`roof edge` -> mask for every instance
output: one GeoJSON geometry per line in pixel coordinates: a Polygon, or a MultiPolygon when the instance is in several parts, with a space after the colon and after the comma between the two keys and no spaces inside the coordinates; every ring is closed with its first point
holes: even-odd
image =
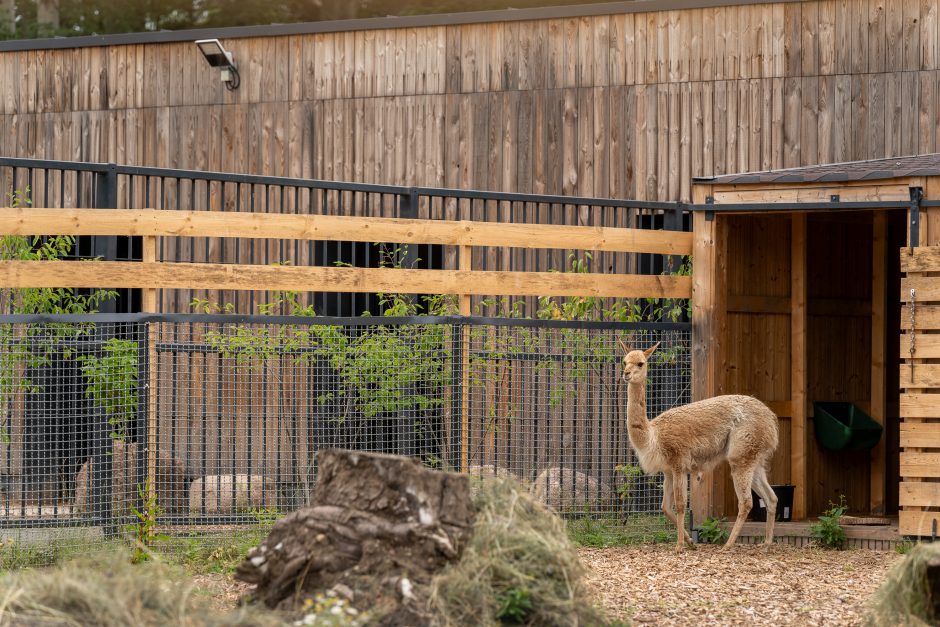
{"type": "Polygon", "coordinates": [[[0,52],[97,47],[191,41],[204,38],[235,39],[358,31],[506,22],[640,13],[729,6],[797,3],[803,0],[637,0],[605,3],[519,9],[512,9],[409,16],[395,16],[328,21],[181,30],[35,39],[19,39],[0,41],[0,52]]]}

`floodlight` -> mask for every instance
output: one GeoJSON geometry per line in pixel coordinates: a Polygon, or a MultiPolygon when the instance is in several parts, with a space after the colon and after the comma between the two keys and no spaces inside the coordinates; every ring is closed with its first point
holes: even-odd
{"type": "Polygon", "coordinates": [[[221,68],[221,80],[225,84],[227,89],[232,90],[237,89],[240,83],[240,78],[234,58],[233,53],[225,50],[222,46],[218,39],[197,40],[195,43],[211,67],[216,67],[221,68]]]}

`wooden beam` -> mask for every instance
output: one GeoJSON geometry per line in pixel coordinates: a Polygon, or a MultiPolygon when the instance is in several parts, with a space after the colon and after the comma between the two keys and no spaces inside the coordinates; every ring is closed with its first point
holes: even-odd
{"type": "Polygon", "coordinates": [[[84,262],[1,261],[0,266],[0,287],[57,287],[92,288],[104,286],[115,288],[179,288],[221,290],[268,290],[413,293],[535,296],[588,296],[638,298],[690,298],[692,283],[691,277],[674,276],[608,275],[585,273],[427,270],[380,268],[261,266],[222,264],[112,262],[103,261],[84,262]]]}
{"type": "Polygon", "coordinates": [[[791,417],[792,411],[792,402],[788,399],[783,401],[763,401],[779,418],[787,418],[791,417]]]}
{"type": "MultiPolygon", "coordinates": [[[[903,363],[899,365],[900,381],[900,388],[940,388],[940,364],[915,364],[913,368],[907,363],[903,363]]],[[[918,336],[918,339],[923,336],[918,336]]]]}
{"type": "MultiPolygon", "coordinates": [[[[732,184],[728,183],[711,185],[714,192],[743,191],[776,191],[780,192],[813,189],[831,189],[833,185],[827,185],[817,181],[795,182],[773,182],[741,183],[732,184]]],[[[923,179],[919,177],[898,177],[900,178],[885,179],[875,182],[867,180],[842,181],[837,184],[838,188],[865,187],[876,187],[881,185],[910,187],[919,184],[923,179]]]]}
{"type": "MultiPolygon", "coordinates": [[[[900,409],[901,415],[905,418],[940,418],[940,394],[920,393],[914,393],[909,392],[900,394],[900,409]]],[[[923,367],[919,364],[915,364],[915,372],[918,367],[923,367]]],[[[940,425],[936,425],[939,432],[940,430],[940,425]]],[[[909,369],[910,364],[906,364],[909,369]]]]}
{"type": "MultiPolygon", "coordinates": [[[[469,388],[470,382],[470,328],[462,325],[461,332],[462,351],[461,356],[461,396],[460,403],[461,409],[460,422],[461,426],[460,441],[460,458],[461,464],[460,468],[462,472],[468,472],[469,464],[469,400],[470,392],[469,388]]],[[[472,248],[468,246],[461,246],[458,261],[460,270],[466,272],[472,271],[472,248]]],[[[462,291],[459,295],[459,314],[466,316],[471,315],[471,295],[462,291]]]]}
{"type": "Polygon", "coordinates": [[[924,246],[915,248],[909,247],[905,247],[900,249],[901,269],[902,272],[929,272],[940,271],[940,246],[924,246]]]}
{"type": "MultiPolygon", "coordinates": [[[[914,356],[916,360],[927,359],[940,358],[940,335],[934,334],[915,333],[914,356]]],[[[903,333],[900,338],[900,357],[906,359],[911,359],[910,348],[910,333],[903,333]]],[[[901,311],[904,311],[904,315],[908,316],[908,329],[910,322],[909,315],[906,307],[901,311]]],[[[909,364],[902,364],[902,367],[911,368],[909,364]]]]}
{"type": "Polygon", "coordinates": [[[919,276],[909,276],[906,278],[902,278],[900,294],[901,302],[906,303],[910,301],[910,291],[912,288],[916,290],[916,294],[918,306],[923,302],[934,301],[940,301],[940,282],[935,277],[919,276]]]}
{"type": "Polygon", "coordinates": [[[902,481],[900,485],[899,500],[899,505],[905,506],[935,507],[940,501],[940,482],[928,482],[918,481],[914,482],[902,481]]]}
{"type": "Polygon", "coordinates": [[[918,511],[903,511],[899,512],[899,523],[898,534],[905,536],[913,536],[930,537],[934,533],[940,534],[940,512],[936,511],[918,511]]]}
{"type": "MultiPolygon", "coordinates": [[[[157,236],[144,236],[142,239],[142,261],[145,263],[156,263],[157,240],[157,236]]],[[[142,288],[142,312],[157,313],[157,289],[153,288],[142,288]]]]}
{"type": "MultiPolygon", "coordinates": [[[[918,332],[929,330],[940,330],[940,305],[929,305],[917,303],[915,309],[915,325],[918,332]]],[[[900,309],[901,313],[900,326],[900,331],[908,331],[911,326],[910,310],[909,305],[906,303],[901,305],[900,309]]],[[[910,357],[909,346],[905,356],[910,357]]],[[[922,335],[918,333],[918,341],[922,335]]]]}
{"type": "MultiPolygon", "coordinates": [[[[869,415],[884,428],[887,414],[887,397],[886,366],[887,344],[886,328],[887,304],[887,217],[883,211],[873,215],[873,223],[871,329],[871,400],[869,415]]],[[[870,510],[872,514],[883,515],[886,491],[885,446],[886,437],[882,437],[877,445],[870,450],[870,510]]]]}
{"type": "MultiPolygon", "coordinates": [[[[791,298],[787,297],[769,296],[756,296],[728,295],[727,300],[727,309],[729,313],[749,313],[779,315],[790,315],[791,298]]],[[[869,317],[871,313],[871,305],[869,301],[856,299],[824,299],[814,298],[807,303],[808,315],[813,316],[838,317],[869,317]]]]}
{"type": "Polygon", "coordinates": [[[935,452],[925,453],[902,452],[900,455],[900,474],[902,478],[940,478],[940,453],[935,452]]]}
{"type": "Polygon", "coordinates": [[[34,235],[38,234],[215,237],[270,239],[324,240],[508,247],[535,249],[577,249],[601,251],[688,255],[692,253],[692,234],[686,232],[591,226],[579,226],[363,217],[203,211],[27,208],[0,208],[0,233],[8,235],[34,235]]]}
{"type": "Polygon", "coordinates": [[[779,202],[830,202],[832,196],[838,195],[841,202],[899,201],[898,208],[904,208],[910,204],[909,186],[896,184],[858,187],[831,187],[743,190],[714,192],[714,204],[774,203],[779,202]]]}
{"type": "MultiPolygon", "coordinates": [[[[468,272],[472,271],[472,248],[469,246],[461,246],[459,252],[458,266],[460,271],[468,272]]],[[[467,316],[471,315],[471,297],[469,293],[465,292],[460,292],[459,297],[458,311],[462,315],[467,316]]]]}
{"type": "Polygon", "coordinates": [[[806,449],[807,405],[807,359],[806,350],[807,328],[807,270],[806,247],[806,214],[793,214],[791,226],[791,401],[791,482],[795,487],[793,509],[793,519],[800,520],[807,516],[807,472],[806,449]]]}
{"type": "MultiPolygon", "coordinates": [[[[717,313],[720,307],[719,301],[722,290],[718,265],[717,225],[721,219],[706,220],[704,213],[696,212],[693,216],[694,249],[692,306],[692,401],[710,398],[716,395],[719,364],[719,322],[717,313]]],[[[701,521],[707,517],[721,515],[718,509],[721,505],[718,496],[716,472],[710,471],[698,485],[694,485],[691,494],[691,507],[694,520],[701,521]]],[[[707,186],[694,186],[693,191],[695,203],[703,203],[708,190],[707,186]]]]}
{"type": "MultiPolygon", "coordinates": [[[[905,448],[909,447],[914,448],[940,448],[940,424],[936,423],[912,422],[902,422],[900,425],[900,446],[905,448]]],[[[902,416],[908,416],[904,412],[902,407],[902,416]]],[[[909,451],[917,453],[921,451],[909,451]]]]}

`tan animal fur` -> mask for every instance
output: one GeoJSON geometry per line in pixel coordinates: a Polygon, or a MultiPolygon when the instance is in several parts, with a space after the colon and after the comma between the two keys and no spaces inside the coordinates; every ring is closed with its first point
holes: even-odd
{"type": "Polygon", "coordinates": [[[645,351],[630,350],[620,341],[625,354],[623,361],[623,379],[628,385],[628,434],[643,469],[647,474],[664,473],[664,498],[662,507],[665,514],[677,527],[677,551],[681,551],[686,540],[683,528],[687,497],[687,476],[694,472],[699,476],[724,460],[728,461],[738,501],[738,515],[725,547],[731,546],[736,540],[752,506],[751,488],[764,500],[767,512],[765,544],[772,544],[777,499],[766,476],[766,467],[778,444],[778,419],[766,405],[753,397],[740,395],[719,396],[670,409],[651,421],[647,417],[646,400],[647,362],[659,343],[645,351]]]}

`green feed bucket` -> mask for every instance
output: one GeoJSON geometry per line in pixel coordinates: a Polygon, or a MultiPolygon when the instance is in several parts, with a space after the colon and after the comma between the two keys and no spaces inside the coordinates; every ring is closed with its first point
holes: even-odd
{"type": "Polygon", "coordinates": [[[851,402],[816,402],[814,406],[814,421],[816,437],[822,447],[831,450],[863,450],[872,448],[879,442],[884,428],[851,402]]]}

